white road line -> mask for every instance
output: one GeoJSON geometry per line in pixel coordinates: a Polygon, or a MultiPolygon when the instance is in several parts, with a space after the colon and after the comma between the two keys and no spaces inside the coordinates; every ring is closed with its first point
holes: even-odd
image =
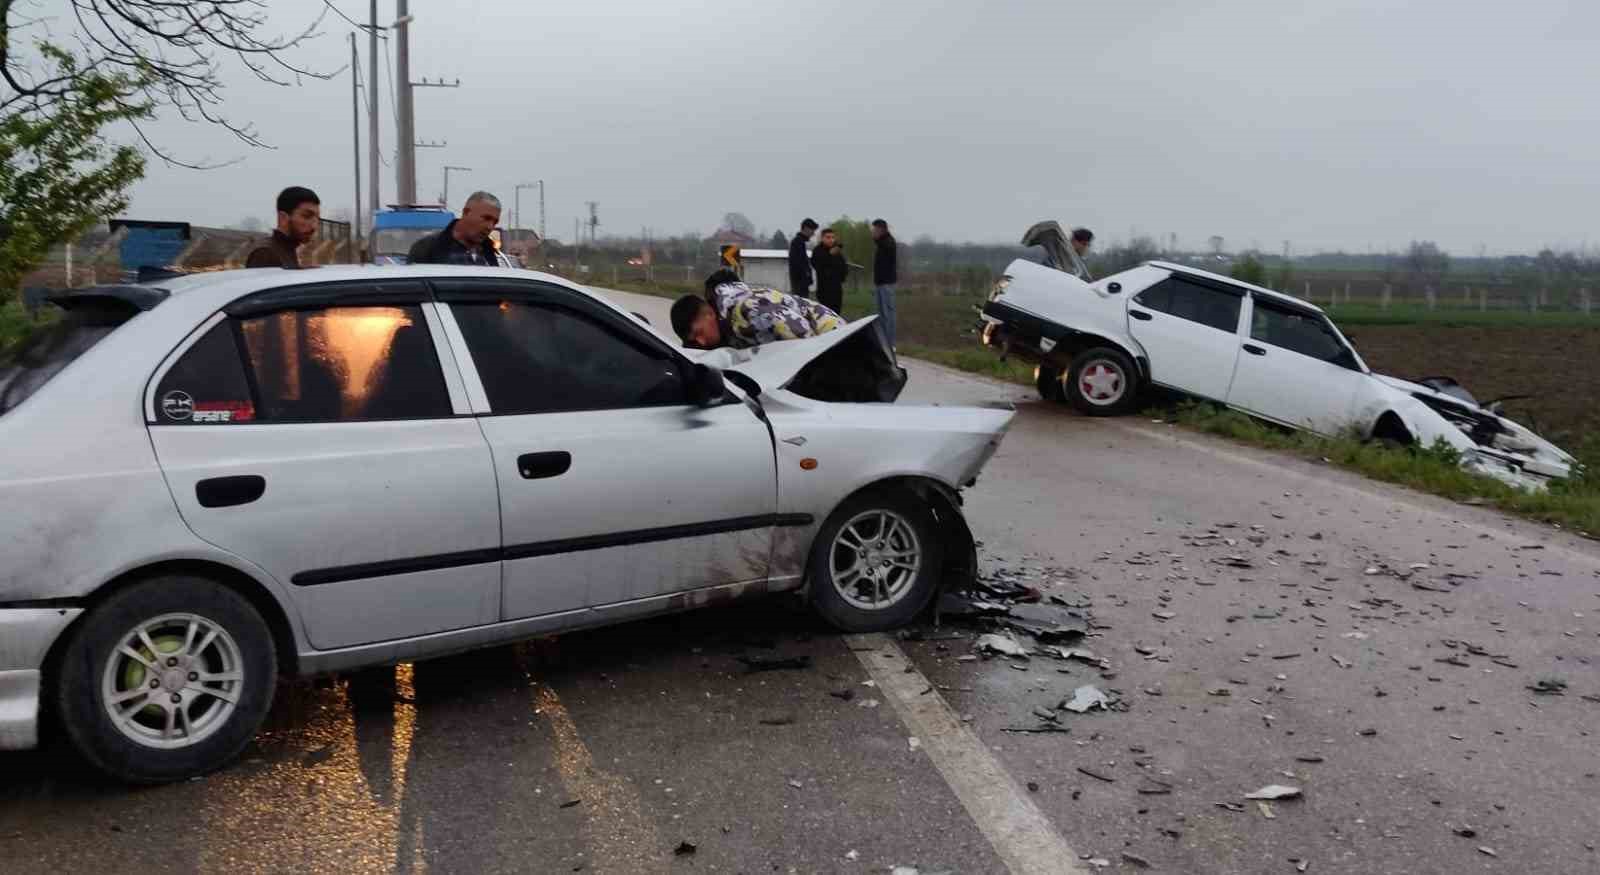
{"type": "Polygon", "coordinates": [[[916,669],[895,641],[882,634],[847,635],[845,640],[930,759],[1013,875],[1087,875],[1089,870],[1025,792],[980,740],[968,729],[924,675],[916,669]]]}

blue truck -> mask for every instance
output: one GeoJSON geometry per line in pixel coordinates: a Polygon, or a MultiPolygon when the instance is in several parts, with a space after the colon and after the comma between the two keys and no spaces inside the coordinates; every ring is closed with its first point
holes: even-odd
{"type": "Polygon", "coordinates": [[[455,218],[454,213],[444,207],[435,205],[390,205],[389,209],[376,213],[369,245],[369,260],[375,264],[406,264],[411,247],[416,241],[445,227],[455,218]]]}

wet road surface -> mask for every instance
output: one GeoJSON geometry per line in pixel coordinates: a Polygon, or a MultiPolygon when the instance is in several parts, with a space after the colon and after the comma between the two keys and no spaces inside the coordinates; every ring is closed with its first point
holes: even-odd
{"type": "MultiPolygon", "coordinates": [[[[1140,420],[1092,421],[1028,398],[1019,390],[916,364],[903,404],[1022,399],[1018,422],[966,501],[987,576],[1032,587],[1093,617],[1088,647],[1110,668],[1048,658],[972,657],[975,629],[951,621],[878,646],[835,635],[783,598],[334,678],[284,684],[266,727],[238,765],[203,780],[132,790],[89,774],[58,741],[37,752],[0,754],[0,861],[11,871],[152,868],[157,871],[718,872],[1007,872],[1007,810],[972,803],[959,742],[913,741],[905,699],[944,704],[1008,779],[1073,855],[1054,870],[1244,872],[1555,872],[1600,871],[1600,761],[1592,733],[1599,724],[1600,553],[1590,541],[1364,481],[1326,467],[1200,439],[1140,420]],[[1054,707],[1079,685],[1096,684],[1127,710],[1075,714],[1054,707]],[[1243,795],[1270,783],[1298,786],[1304,798],[1258,806],[1243,795]],[[808,668],[751,673],[743,659],[809,656],[808,668]],[[886,691],[867,669],[903,663],[911,692],[886,691]],[[1540,680],[1566,683],[1558,695],[1530,690],[1540,680]]],[[[664,325],[654,298],[628,302],[664,325]]]]}

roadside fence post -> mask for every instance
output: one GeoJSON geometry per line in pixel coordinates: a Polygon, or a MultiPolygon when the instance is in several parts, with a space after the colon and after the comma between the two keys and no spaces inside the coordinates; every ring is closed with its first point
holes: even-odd
{"type": "Polygon", "coordinates": [[[1350,284],[1347,280],[1344,287],[1344,303],[1348,305],[1351,303],[1351,293],[1350,284]]]}
{"type": "Polygon", "coordinates": [[[1430,312],[1436,310],[1437,302],[1437,295],[1435,289],[1430,285],[1424,287],[1424,294],[1427,308],[1430,312]]]}
{"type": "Polygon", "coordinates": [[[1580,306],[1584,315],[1588,316],[1592,314],[1592,303],[1590,293],[1588,287],[1581,287],[1579,291],[1580,306]]]}
{"type": "Polygon", "coordinates": [[[1392,289],[1391,284],[1385,283],[1382,290],[1381,297],[1381,309],[1385,310],[1389,309],[1392,296],[1392,289]]]}
{"type": "Polygon", "coordinates": [[[1488,308],[1488,292],[1487,288],[1481,288],[1478,290],[1479,312],[1486,312],[1488,308]]]}

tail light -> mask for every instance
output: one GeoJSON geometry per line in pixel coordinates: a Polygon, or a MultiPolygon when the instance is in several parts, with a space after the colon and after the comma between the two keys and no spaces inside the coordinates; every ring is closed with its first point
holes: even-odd
{"type": "Polygon", "coordinates": [[[998,279],[988,297],[988,301],[996,301],[1004,294],[1010,283],[1012,278],[1006,275],[998,279]]]}

